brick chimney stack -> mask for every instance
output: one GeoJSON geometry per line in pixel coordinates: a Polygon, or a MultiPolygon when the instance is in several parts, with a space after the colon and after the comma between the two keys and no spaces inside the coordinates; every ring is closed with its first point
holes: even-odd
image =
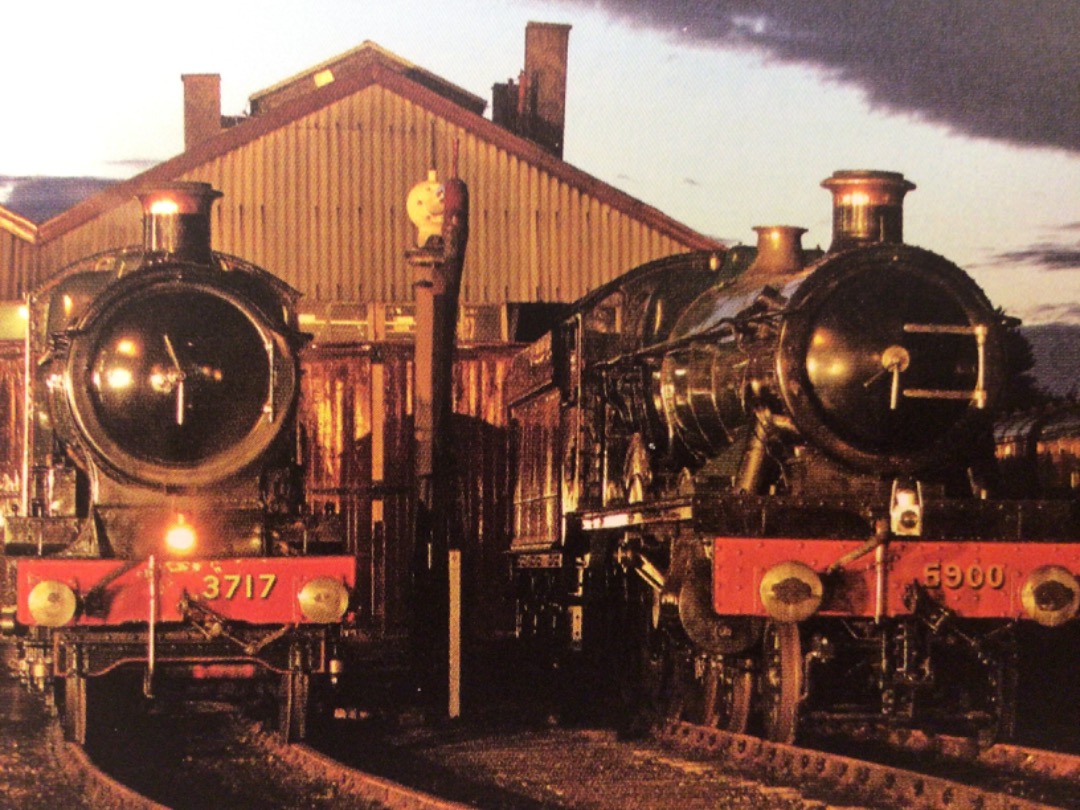
{"type": "Polygon", "coordinates": [[[493,86],[493,122],[533,141],[550,153],[562,158],[563,152],[565,121],[569,33],[571,26],[567,24],[529,22],[526,27],[525,66],[516,85],[513,80],[493,86]]]}
{"type": "Polygon", "coordinates": [[[186,74],[181,76],[184,86],[184,150],[188,151],[200,143],[219,133],[222,129],[221,116],[221,79],[219,74],[186,74]]]}

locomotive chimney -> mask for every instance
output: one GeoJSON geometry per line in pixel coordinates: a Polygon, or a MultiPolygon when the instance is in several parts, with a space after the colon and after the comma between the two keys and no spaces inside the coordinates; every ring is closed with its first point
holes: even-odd
{"type": "Polygon", "coordinates": [[[752,229],[758,234],[757,255],[746,271],[746,275],[759,274],[780,275],[798,273],[804,266],[801,237],[807,229],[794,226],[757,226],[752,229]]]}
{"type": "Polygon", "coordinates": [[[820,185],[833,193],[833,234],[829,252],[878,243],[903,243],[903,197],[916,186],[897,172],[857,170],[836,171],[820,185]]]}
{"type": "Polygon", "coordinates": [[[213,202],[223,195],[209,184],[194,182],[180,182],[159,186],[138,195],[143,208],[143,247],[148,252],[162,252],[170,254],[177,259],[194,262],[209,262],[212,258],[210,216],[213,202]]]}

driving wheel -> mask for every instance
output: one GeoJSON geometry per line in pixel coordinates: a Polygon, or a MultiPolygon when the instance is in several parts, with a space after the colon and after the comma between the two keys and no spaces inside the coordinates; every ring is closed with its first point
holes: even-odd
{"type": "Polygon", "coordinates": [[[764,736],[772,742],[794,743],[798,722],[799,703],[802,691],[802,664],[801,645],[798,624],[770,623],[765,627],[761,691],[764,728],[764,736]]]}

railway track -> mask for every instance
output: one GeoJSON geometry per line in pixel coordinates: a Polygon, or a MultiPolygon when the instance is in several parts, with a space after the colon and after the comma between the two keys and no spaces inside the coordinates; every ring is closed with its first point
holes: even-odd
{"type": "MultiPolygon", "coordinates": [[[[334,732],[332,757],[341,763],[356,764],[392,779],[482,810],[624,810],[629,807],[645,810],[685,810],[689,808],[723,808],[727,810],[823,810],[840,807],[817,790],[805,791],[796,786],[763,782],[752,775],[734,774],[717,758],[687,757],[649,738],[626,740],[607,729],[497,723],[490,725],[469,723],[376,730],[364,723],[345,725],[334,732]]],[[[847,810],[862,806],[843,803],[847,810]]]]}
{"type": "Polygon", "coordinates": [[[847,795],[874,806],[932,810],[1042,810],[1080,807],[1080,757],[1045,750],[998,744],[981,750],[971,741],[954,737],[931,737],[911,732],[882,734],[865,731],[843,738],[830,738],[829,750],[805,748],[673,721],[659,731],[658,738],[682,749],[721,757],[744,772],[768,774],[779,782],[814,783],[837,795],[847,795]],[[858,749],[858,757],[846,752],[858,749]]]}
{"type": "Polygon", "coordinates": [[[1037,749],[999,746],[981,750],[965,739],[904,733],[871,736],[864,729],[857,735],[858,755],[850,755],[836,739],[831,750],[799,748],[677,722],[663,727],[654,739],[623,741],[607,730],[474,723],[398,726],[369,722],[337,722],[311,746],[285,746],[258,725],[217,704],[191,707],[169,723],[155,716],[131,729],[136,750],[154,750],[153,762],[126,763],[93,754],[118,780],[173,810],[204,807],[339,808],[430,810],[552,810],[568,808],[675,810],[693,806],[781,810],[822,810],[839,807],[969,810],[1045,810],[1080,806],[1080,758],[1037,749]]]}
{"type": "Polygon", "coordinates": [[[964,780],[1007,791],[1023,791],[1025,795],[1063,807],[1080,807],[1080,756],[1056,750],[1001,743],[987,747],[970,738],[943,734],[930,735],[918,731],[860,728],[855,736],[861,755],[865,757],[874,752],[890,760],[914,762],[917,767],[939,770],[964,776],[964,780]]]}
{"type": "Polygon", "coordinates": [[[888,807],[987,810],[1040,810],[1080,806],[1080,757],[1037,749],[1000,745],[984,749],[963,738],[861,730],[854,736],[818,741],[832,750],[809,750],[682,723],[667,724],[654,740],[620,740],[610,731],[499,723],[393,727],[375,722],[335,722],[319,746],[286,746],[225,704],[203,703],[163,716],[155,712],[117,718],[105,743],[90,747],[89,755],[65,741],[38,698],[18,689],[5,691],[4,750],[0,750],[0,784],[4,789],[4,806],[18,810],[51,806],[145,810],[221,807],[458,810],[467,807],[506,810],[637,807],[660,810],[698,806],[784,810],[823,810],[828,807],[888,807]],[[843,751],[857,740],[858,757],[843,751]]]}
{"type": "Polygon", "coordinates": [[[275,735],[228,704],[201,702],[150,713],[124,715],[124,724],[117,724],[108,738],[88,748],[89,757],[114,780],[146,798],[149,803],[138,807],[201,810],[208,808],[258,808],[265,810],[304,808],[354,808],[358,810],[461,810],[462,806],[326,758],[306,746],[284,746],[275,735]]]}
{"type": "Polygon", "coordinates": [[[96,767],[82,749],[64,741],[57,721],[40,695],[33,694],[12,678],[0,677],[0,805],[7,810],[39,810],[44,807],[62,807],[68,810],[95,810],[106,807],[121,810],[163,810],[160,806],[131,790],[96,767]]]}

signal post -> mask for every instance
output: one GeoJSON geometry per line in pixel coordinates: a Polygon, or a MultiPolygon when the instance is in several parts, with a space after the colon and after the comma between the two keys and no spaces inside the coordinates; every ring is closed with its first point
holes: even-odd
{"type": "Polygon", "coordinates": [[[418,230],[416,247],[405,252],[414,276],[415,301],[414,400],[415,475],[417,490],[414,543],[418,574],[413,600],[417,662],[423,670],[421,683],[433,705],[443,704],[449,717],[460,715],[461,629],[460,595],[461,557],[460,541],[453,529],[453,467],[451,434],[452,406],[452,381],[459,291],[468,236],[468,188],[456,175],[442,184],[433,169],[425,180],[411,190],[407,200],[408,215],[418,230]]]}

